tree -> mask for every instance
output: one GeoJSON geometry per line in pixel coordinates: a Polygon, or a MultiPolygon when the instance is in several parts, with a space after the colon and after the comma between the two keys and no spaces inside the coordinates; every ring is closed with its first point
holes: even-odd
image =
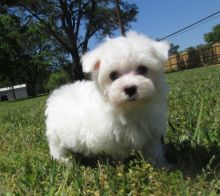
{"type": "MultiPolygon", "coordinates": [[[[3,2],[8,5],[23,10],[23,15],[25,19],[29,17],[33,20],[37,20],[44,25],[44,30],[56,40],[64,50],[70,54],[70,69],[72,74],[70,78],[79,80],[84,78],[80,61],[80,56],[88,50],[88,44],[91,37],[95,35],[99,38],[107,34],[111,35],[118,27],[118,20],[115,13],[115,1],[113,0],[39,0],[40,1],[32,0],[20,0],[8,1],[4,0],[3,2]]],[[[122,18],[126,29],[129,27],[129,22],[134,21],[137,13],[137,8],[135,4],[128,3],[125,1],[121,1],[120,4],[122,18]]],[[[16,8],[10,10],[16,14],[16,8]]]]}
{"type": "Polygon", "coordinates": [[[220,24],[217,25],[213,27],[211,32],[205,34],[204,37],[205,41],[209,44],[213,44],[217,42],[220,42],[220,24]]]}
{"type": "Polygon", "coordinates": [[[13,17],[1,15],[0,18],[0,76],[1,82],[5,85],[13,86],[18,80],[17,75],[19,75],[20,71],[19,67],[17,66],[18,64],[18,51],[20,51],[20,48],[17,39],[19,24],[19,20],[17,17],[13,17]]]}
{"type": "Polygon", "coordinates": [[[179,45],[174,45],[172,42],[170,45],[169,55],[174,55],[178,54],[179,45]]]}
{"type": "Polygon", "coordinates": [[[50,91],[55,90],[53,89],[57,88],[62,85],[67,83],[69,80],[68,76],[66,74],[63,70],[59,71],[58,71],[51,74],[47,83],[47,89],[50,91]]]}
{"type": "Polygon", "coordinates": [[[187,68],[195,68],[201,66],[201,61],[200,56],[198,50],[194,47],[189,47],[184,50],[187,52],[188,56],[187,68]]]}
{"type": "Polygon", "coordinates": [[[11,16],[6,14],[0,16],[0,56],[0,76],[1,82],[5,85],[13,86],[18,83],[26,83],[28,88],[29,95],[35,96],[40,88],[42,88],[43,84],[48,77],[49,70],[52,65],[53,58],[52,53],[53,50],[51,40],[47,38],[44,33],[43,34],[38,24],[22,25],[20,18],[16,16],[11,16]]]}
{"type": "Polygon", "coordinates": [[[125,36],[125,30],[123,21],[121,16],[120,1],[121,0],[115,0],[116,13],[118,20],[119,25],[122,37],[123,36],[125,36]]]}

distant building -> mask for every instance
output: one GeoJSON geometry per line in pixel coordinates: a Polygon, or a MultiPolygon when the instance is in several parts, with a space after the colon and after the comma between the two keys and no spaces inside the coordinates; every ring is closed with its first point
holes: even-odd
{"type": "Polygon", "coordinates": [[[12,87],[10,87],[0,88],[0,101],[12,100],[16,99],[20,99],[27,98],[28,96],[27,91],[26,84],[22,84],[20,85],[16,85],[12,87]]]}

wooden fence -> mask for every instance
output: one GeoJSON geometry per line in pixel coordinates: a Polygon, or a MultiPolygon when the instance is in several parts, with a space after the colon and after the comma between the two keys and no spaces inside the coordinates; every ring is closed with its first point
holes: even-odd
{"type": "Polygon", "coordinates": [[[179,53],[175,55],[170,56],[168,61],[165,66],[165,70],[168,72],[170,71],[187,69],[205,66],[212,65],[214,65],[220,63],[220,43],[216,43],[209,47],[202,49],[193,49],[187,52],[179,53]]]}

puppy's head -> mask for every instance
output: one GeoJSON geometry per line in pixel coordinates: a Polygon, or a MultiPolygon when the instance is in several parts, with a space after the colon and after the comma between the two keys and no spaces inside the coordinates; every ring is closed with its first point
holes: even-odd
{"type": "Polygon", "coordinates": [[[107,39],[106,42],[94,50],[87,53],[82,57],[83,72],[91,72],[99,90],[108,101],[113,105],[117,107],[133,105],[147,102],[155,98],[158,98],[166,94],[166,84],[163,76],[164,68],[164,64],[167,60],[169,47],[168,43],[154,41],[142,35],[133,32],[129,32],[126,37],[120,37],[112,39],[107,39]]]}

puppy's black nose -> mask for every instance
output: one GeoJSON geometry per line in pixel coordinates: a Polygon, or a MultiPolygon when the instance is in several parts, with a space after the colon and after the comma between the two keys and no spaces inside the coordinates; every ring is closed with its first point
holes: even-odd
{"type": "Polygon", "coordinates": [[[126,87],[124,90],[127,96],[128,95],[130,97],[131,97],[136,94],[137,90],[137,87],[135,86],[128,86],[130,87],[126,87]]]}

